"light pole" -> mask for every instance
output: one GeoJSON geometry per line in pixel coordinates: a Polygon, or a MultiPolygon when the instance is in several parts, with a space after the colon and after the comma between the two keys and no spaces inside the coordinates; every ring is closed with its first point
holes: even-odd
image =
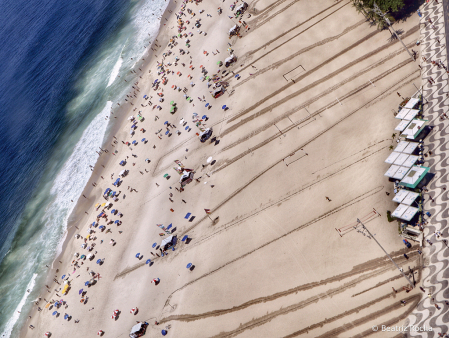
{"type": "MultiPolygon", "coordinates": [[[[414,285],[410,280],[399,267],[393,260],[389,254],[387,252],[381,245],[377,240],[370,232],[362,222],[358,219],[356,220],[363,229],[364,230],[366,230],[370,237],[374,239],[375,241],[379,246],[385,253],[391,261],[396,267],[407,281],[408,281],[412,288],[414,288],[414,285]]],[[[356,229],[357,227],[358,226],[353,227],[356,229]]]]}
{"type": "Polygon", "coordinates": [[[405,49],[408,53],[412,59],[412,61],[415,61],[415,59],[406,46],[398,35],[397,33],[391,25],[390,21],[380,9],[376,3],[374,1],[374,6],[373,10],[374,12],[382,17],[388,25],[389,29],[391,27],[392,30],[395,35],[402,44],[405,49]]]}

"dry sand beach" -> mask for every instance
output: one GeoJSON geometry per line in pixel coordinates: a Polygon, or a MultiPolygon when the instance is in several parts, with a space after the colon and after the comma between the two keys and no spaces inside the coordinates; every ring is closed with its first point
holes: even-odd
{"type": "MultiPolygon", "coordinates": [[[[182,1],[172,1],[163,16],[161,31],[148,56],[136,63],[136,79],[130,85],[128,101],[113,102],[114,137],[105,142],[92,176],[73,215],[63,253],[55,260],[40,302],[21,332],[21,337],[40,337],[49,331],[55,337],[91,337],[103,329],[105,337],[127,337],[136,320],[149,322],[146,337],[159,337],[165,327],[171,337],[394,337],[371,329],[375,325],[401,325],[423,295],[418,288],[406,294],[403,288],[407,283],[373,240],[353,231],[342,237],[334,230],[362,219],[397,264],[405,269],[420,267],[422,258],[416,250],[408,251],[409,259],[403,257],[406,249],[398,235],[397,222],[387,223],[386,211],[395,209],[391,196],[393,187],[383,175],[395,125],[392,109],[399,104],[397,92],[410,97],[421,85],[420,69],[388,31],[379,31],[357,14],[348,1],[259,0],[251,2],[242,19],[248,27],[242,27],[239,37],[228,38],[228,30],[238,22],[231,9],[232,0],[219,1],[187,2],[182,17],[191,47],[186,47],[186,37],[177,37],[174,48],[167,47],[170,39],[178,34],[176,13],[180,12],[182,1]],[[86,245],[94,244],[95,259],[73,268],[74,253],[89,254],[81,246],[87,231],[102,209],[96,211],[95,204],[113,202],[111,210],[104,210],[109,220],[121,220],[122,225],[109,224],[102,218],[98,223],[112,230],[108,233],[95,229],[86,245]],[[199,67],[204,66],[209,76],[225,69],[233,72],[222,77],[229,85],[224,95],[214,100],[199,67]],[[171,225],[179,239],[175,249],[162,258],[152,245],[168,236],[156,224],[171,225]],[[209,118],[201,126],[211,127],[219,143],[201,142],[196,134],[200,132],[192,120],[193,113],[209,118]],[[181,193],[175,159],[196,172],[193,180],[181,193]],[[163,62],[168,83],[155,90],[151,87],[158,76],[158,63],[163,62]],[[56,319],[43,300],[65,300],[68,307],[62,306],[56,319]],[[139,113],[144,117],[131,138],[129,116],[139,113]],[[120,192],[117,202],[104,200],[103,193],[108,187],[120,192]],[[228,68],[216,64],[229,56],[229,47],[238,60],[228,68]],[[58,291],[63,281],[62,274],[69,278],[71,289],[64,297],[58,291]],[[122,169],[130,170],[119,188],[111,186],[122,169]],[[84,286],[92,270],[101,276],[91,287],[84,286]],[[177,104],[176,114],[169,114],[171,100],[177,104]],[[173,85],[186,89],[190,102],[173,85]],[[124,214],[122,218],[110,214],[112,208],[124,214]],[[115,320],[110,317],[117,308],[121,315],[115,320]],[[168,136],[165,121],[173,125],[168,136]],[[87,292],[81,304],[80,288],[87,292]],[[196,218],[190,222],[184,217],[189,213],[196,218]],[[139,310],[135,316],[129,313],[136,306],[139,310]],[[71,316],[71,321],[63,320],[65,312],[71,316]],[[185,267],[189,262],[195,266],[191,271],[185,267]],[[200,18],[201,28],[192,27],[200,18]],[[105,259],[101,266],[96,264],[97,259],[105,259]],[[136,140],[138,145],[122,144],[136,140]],[[181,119],[192,129],[188,132],[181,119]],[[189,243],[180,240],[186,235],[189,243]],[[157,94],[163,93],[163,103],[157,94]],[[181,55],[180,48],[189,53],[181,55]]],[[[419,37],[419,18],[415,15],[395,26],[403,31],[402,38],[411,49],[419,37]]]]}

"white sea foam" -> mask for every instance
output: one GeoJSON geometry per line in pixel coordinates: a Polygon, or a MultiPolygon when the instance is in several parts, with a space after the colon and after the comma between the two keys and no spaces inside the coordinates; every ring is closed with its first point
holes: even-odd
{"type": "Polygon", "coordinates": [[[57,176],[50,191],[50,193],[56,197],[53,203],[50,204],[46,211],[47,222],[47,226],[56,226],[55,222],[62,222],[64,234],[57,244],[55,256],[59,255],[62,251],[62,245],[67,234],[66,227],[68,219],[75,205],[71,201],[79,198],[92,173],[88,165],[96,163],[98,156],[96,152],[102,144],[106,131],[108,121],[104,119],[110,112],[112,105],[112,101],[107,101],[105,106],[84,131],[74,150],[57,176]]]}
{"type": "Polygon", "coordinates": [[[150,40],[152,43],[157,35],[160,25],[160,20],[157,20],[164,12],[169,3],[161,0],[151,1],[148,0],[142,3],[142,4],[135,12],[132,17],[132,23],[134,26],[136,31],[133,35],[132,48],[132,53],[138,57],[143,56],[146,50],[144,46],[148,48],[150,40]]]}
{"type": "MultiPolygon", "coordinates": [[[[107,86],[108,87],[113,84],[115,80],[119,74],[119,72],[123,62],[122,55],[122,53],[120,53],[120,55],[118,59],[111,72],[107,86]]],[[[124,48],[123,46],[122,50],[123,52],[123,48],[124,48]]]]}
{"type": "MultiPolygon", "coordinates": [[[[5,326],[5,328],[2,334],[2,338],[4,336],[7,338],[11,337],[11,334],[15,324],[19,318],[20,317],[20,313],[19,312],[25,304],[27,297],[28,299],[29,293],[26,291],[25,292],[22,298],[18,304],[13,314],[8,321],[5,326]]],[[[38,274],[33,274],[33,275],[30,281],[27,286],[26,290],[30,290],[34,288],[37,275],[38,274]]]]}

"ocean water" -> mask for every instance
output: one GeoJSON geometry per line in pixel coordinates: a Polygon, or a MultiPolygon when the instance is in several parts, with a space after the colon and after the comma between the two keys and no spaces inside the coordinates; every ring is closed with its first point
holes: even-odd
{"type": "Polygon", "coordinates": [[[47,269],[61,249],[62,241],[65,237],[69,217],[91,174],[89,165],[94,165],[98,157],[96,151],[101,146],[110,126],[107,119],[115,102],[124,96],[128,85],[134,76],[130,71],[146,53],[157,34],[160,23],[158,19],[168,4],[165,0],[118,1],[106,0],[87,1],[47,0],[26,1],[20,0],[0,1],[1,10],[0,45],[0,213],[2,217],[0,225],[0,336],[16,337],[26,318],[26,314],[44,281],[47,269]]]}

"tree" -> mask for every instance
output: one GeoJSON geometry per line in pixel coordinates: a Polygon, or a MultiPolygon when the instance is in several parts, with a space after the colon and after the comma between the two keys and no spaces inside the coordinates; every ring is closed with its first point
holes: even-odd
{"type": "Polygon", "coordinates": [[[394,17],[390,14],[398,11],[404,7],[404,0],[351,0],[353,5],[358,13],[362,13],[368,20],[376,24],[378,29],[383,29],[389,26],[382,17],[378,14],[373,11],[375,2],[381,10],[390,21],[391,22],[395,22],[394,17]]]}

